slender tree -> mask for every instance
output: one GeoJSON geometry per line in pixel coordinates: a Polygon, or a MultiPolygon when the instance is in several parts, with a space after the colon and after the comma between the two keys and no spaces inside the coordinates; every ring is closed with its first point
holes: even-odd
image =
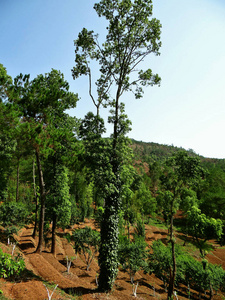
{"type": "Polygon", "coordinates": [[[120,197],[121,182],[119,173],[123,158],[120,154],[121,146],[125,144],[124,136],[128,131],[127,123],[121,120],[121,98],[124,92],[133,91],[136,98],[141,98],[143,93],[143,87],[160,83],[160,79],[158,75],[154,75],[151,69],[142,70],[138,68],[146,57],[151,53],[159,55],[160,41],[160,32],[161,26],[159,20],[152,18],[152,0],[114,0],[112,1],[102,0],[93,6],[99,17],[105,17],[108,23],[107,28],[107,34],[104,42],[101,46],[98,40],[98,36],[84,28],[79,34],[77,40],[75,40],[75,67],[71,70],[74,80],[81,75],[87,75],[89,78],[89,93],[97,109],[97,116],[99,116],[99,110],[101,105],[111,107],[111,114],[108,121],[113,125],[112,141],[109,158],[110,170],[109,188],[105,198],[105,207],[101,231],[101,242],[99,258],[100,271],[99,282],[99,289],[105,291],[111,290],[117,274],[118,264],[118,214],[121,202],[120,197]],[[96,94],[93,93],[92,74],[90,60],[96,60],[99,64],[99,77],[96,82],[96,94]],[[111,97],[111,92],[115,95],[111,97]]]}
{"type": "Polygon", "coordinates": [[[173,297],[174,288],[174,284],[176,276],[176,266],[175,247],[174,224],[174,216],[180,206],[182,202],[182,195],[184,191],[187,192],[187,189],[193,189],[197,188],[200,181],[204,173],[204,171],[200,164],[199,158],[195,157],[190,157],[185,151],[181,151],[169,158],[168,158],[164,165],[164,173],[161,177],[161,184],[163,201],[164,213],[168,221],[169,231],[169,240],[171,244],[172,264],[170,268],[170,274],[168,292],[168,299],[172,299],[170,298],[173,297]]]}

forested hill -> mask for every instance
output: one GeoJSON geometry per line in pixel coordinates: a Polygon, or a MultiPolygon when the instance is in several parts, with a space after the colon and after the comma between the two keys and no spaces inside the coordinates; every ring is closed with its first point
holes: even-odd
{"type": "Polygon", "coordinates": [[[138,160],[148,164],[156,161],[161,162],[165,159],[177,152],[179,151],[183,151],[187,152],[190,156],[195,156],[199,157],[201,161],[203,166],[208,169],[214,168],[218,168],[217,167],[225,172],[225,159],[207,158],[197,154],[192,149],[186,150],[184,148],[178,147],[171,145],[157,144],[159,143],[149,142],[137,141],[133,139],[131,139],[132,144],[131,145],[132,150],[133,148],[134,158],[137,162],[138,160]]]}

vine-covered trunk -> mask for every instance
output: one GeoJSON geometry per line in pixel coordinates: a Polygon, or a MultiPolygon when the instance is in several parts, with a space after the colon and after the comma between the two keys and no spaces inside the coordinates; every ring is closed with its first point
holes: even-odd
{"type": "Polygon", "coordinates": [[[41,207],[40,211],[39,230],[39,240],[38,245],[36,251],[36,253],[41,253],[42,251],[44,237],[43,239],[44,228],[44,224],[45,208],[45,198],[46,196],[45,187],[43,175],[41,163],[38,150],[36,150],[36,155],[38,170],[39,177],[40,193],[41,207]]]}
{"type": "Polygon", "coordinates": [[[99,264],[100,268],[99,283],[99,290],[106,292],[111,290],[117,275],[118,269],[118,232],[120,201],[120,197],[119,193],[120,187],[118,170],[119,168],[119,161],[117,152],[118,132],[118,124],[119,102],[119,97],[117,97],[115,105],[115,109],[114,130],[113,135],[112,154],[111,158],[112,170],[114,175],[111,193],[106,196],[105,203],[105,209],[102,222],[101,223],[101,243],[99,251],[99,264]]]}
{"type": "Polygon", "coordinates": [[[105,210],[103,220],[101,226],[101,243],[99,253],[99,264],[100,268],[99,283],[99,289],[102,291],[107,291],[111,290],[117,275],[118,267],[118,231],[119,215],[118,217],[119,207],[118,194],[114,192],[114,195],[107,196],[105,210]]]}

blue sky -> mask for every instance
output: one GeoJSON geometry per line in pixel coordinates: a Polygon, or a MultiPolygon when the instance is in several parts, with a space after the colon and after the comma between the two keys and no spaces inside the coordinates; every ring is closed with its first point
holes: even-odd
{"type": "MultiPolygon", "coordinates": [[[[137,140],[167,144],[194,150],[198,154],[208,157],[225,158],[225,141],[224,137],[225,125],[225,37],[225,2],[221,0],[153,0],[154,14],[162,23],[162,45],[160,57],[150,56],[144,63],[162,77],[161,87],[150,87],[146,89],[144,97],[136,101],[129,93],[123,99],[126,105],[126,111],[132,123],[132,130],[129,136],[137,140]]],[[[0,62],[7,68],[8,74],[14,77],[21,73],[29,73],[33,79],[38,74],[50,72],[52,68],[57,69],[64,73],[66,79],[70,84],[71,91],[78,93],[81,98],[76,109],[72,110],[71,114],[81,118],[89,111],[94,109],[88,94],[88,80],[84,78],[74,81],[71,75],[71,69],[74,64],[74,47],[73,42],[80,30],[84,27],[103,35],[104,20],[98,17],[92,7],[96,1],[90,0],[79,1],[75,0],[34,0],[0,0],[0,62]]]]}

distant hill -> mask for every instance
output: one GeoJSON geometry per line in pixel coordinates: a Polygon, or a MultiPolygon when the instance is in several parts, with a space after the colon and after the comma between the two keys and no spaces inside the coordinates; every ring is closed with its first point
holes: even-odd
{"type": "Polygon", "coordinates": [[[142,163],[147,163],[147,164],[151,163],[155,161],[162,162],[168,157],[181,150],[186,152],[191,156],[195,156],[199,157],[202,162],[203,166],[209,169],[214,168],[215,166],[220,168],[221,169],[225,172],[225,159],[206,158],[202,156],[195,153],[192,149],[186,150],[180,147],[176,147],[172,145],[166,145],[150,142],[146,143],[148,142],[137,141],[133,139],[130,140],[132,141],[131,148],[133,149],[134,157],[136,161],[142,161],[142,163]]]}

